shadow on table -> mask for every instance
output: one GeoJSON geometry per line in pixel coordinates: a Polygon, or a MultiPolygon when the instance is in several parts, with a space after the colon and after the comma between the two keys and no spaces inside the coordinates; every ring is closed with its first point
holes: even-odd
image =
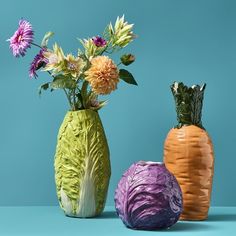
{"type": "Polygon", "coordinates": [[[209,215],[207,220],[205,221],[208,222],[216,222],[220,221],[224,222],[228,221],[229,222],[236,222],[236,214],[213,214],[209,215]]]}
{"type": "Polygon", "coordinates": [[[205,231],[211,230],[216,227],[214,227],[206,224],[195,222],[187,222],[179,221],[173,226],[167,229],[163,229],[145,230],[146,229],[141,230],[139,229],[138,231],[158,232],[187,232],[202,231],[207,232],[205,231]]]}
{"type": "Polygon", "coordinates": [[[97,219],[111,219],[118,218],[118,217],[115,211],[106,211],[101,214],[101,215],[96,218],[97,219]]]}
{"type": "Polygon", "coordinates": [[[175,231],[173,232],[180,231],[184,231],[182,232],[189,231],[204,231],[211,230],[212,228],[212,226],[204,224],[205,223],[193,222],[184,222],[180,221],[182,222],[177,222],[175,225],[168,229],[166,230],[169,231],[175,231]]]}

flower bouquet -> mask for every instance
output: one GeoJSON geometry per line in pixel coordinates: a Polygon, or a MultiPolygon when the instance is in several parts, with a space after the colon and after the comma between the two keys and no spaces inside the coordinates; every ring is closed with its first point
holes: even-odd
{"type": "Polygon", "coordinates": [[[30,78],[37,78],[39,70],[47,72],[50,76],[50,81],[41,85],[39,89],[40,95],[44,89],[53,91],[59,89],[63,90],[69,103],[70,107],[59,130],[55,158],[55,176],[57,191],[59,202],[66,215],[78,217],[92,217],[100,214],[104,208],[111,171],[110,169],[109,150],[104,130],[99,115],[97,111],[105,105],[107,101],[100,101],[98,95],[106,95],[117,89],[117,85],[121,79],[129,84],[138,85],[130,72],[125,69],[119,68],[120,65],[127,66],[135,61],[134,55],[130,54],[125,54],[120,57],[120,61],[116,64],[109,56],[113,53],[125,47],[134,40],[135,36],[132,31],[134,24],[128,24],[123,17],[118,17],[114,25],[111,22],[105,29],[102,36],[96,36],[86,39],[79,39],[84,49],[78,49],[77,55],[69,54],[65,55],[61,47],[56,42],[53,46],[51,50],[48,46],[48,41],[53,36],[54,32],[47,32],[43,38],[41,44],[34,43],[34,32],[32,26],[28,21],[21,19],[17,30],[12,37],[8,39],[13,55],[16,57],[24,56],[29,48],[33,46],[40,48],[38,53],[30,64],[29,73],[30,78]]]}

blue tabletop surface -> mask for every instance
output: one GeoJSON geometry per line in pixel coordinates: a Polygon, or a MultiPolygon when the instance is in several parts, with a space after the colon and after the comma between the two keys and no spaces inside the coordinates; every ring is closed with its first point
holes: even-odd
{"type": "Polygon", "coordinates": [[[210,236],[212,235],[216,236],[220,235],[222,236],[235,235],[236,221],[236,207],[214,207],[210,209],[209,217],[208,220],[199,222],[193,222],[179,221],[174,226],[169,229],[158,231],[140,231],[127,229],[116,215],[113,207],[106,207],[105,211],[99,218],[83,219],[66,217],[59,207],[53,206],[36,206],[32,207],[0,207],[0,236],[16,235],[19,236],[32,236],[36,235],[41,236],[57,236],[64,235],[68,236],[73,235],[85,236],[96,235],[108,236],[118,235],[122,236],[135,235],[140,235],[144,236],[149,235],[192,235],[206,235],[210,236]]]}

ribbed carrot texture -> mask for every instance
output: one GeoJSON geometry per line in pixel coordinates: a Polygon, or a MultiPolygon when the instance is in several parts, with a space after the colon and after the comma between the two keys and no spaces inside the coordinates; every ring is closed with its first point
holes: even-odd
{"type": "Polygon", "coordinates": [[[164,148],[164,162],[168,170],[174,174],[180,185],[183,195],[183,211],[180,219],[185,220],[203,220],[207,218],[210,204],[214,166],[213,146],[210,138],[208,134],[205,130],[194,125],[190,125],[179,128],[174,128],[170,130],[165,141],[164,148]]]}

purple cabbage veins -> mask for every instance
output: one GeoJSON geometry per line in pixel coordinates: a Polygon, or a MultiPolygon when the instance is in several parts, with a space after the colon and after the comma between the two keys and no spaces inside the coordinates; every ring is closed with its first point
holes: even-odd
{"type": "Polygon", "coordinates": [[[177,222],[182,211],[182,193],[179,185],[175,177],[168,171],[163,163],[139,161],[131,166],[123,175],[115,192],[115,205],[117,213],[125,225],[130,228],[151,230],[155,229],[168,228],[177,222]]]}

